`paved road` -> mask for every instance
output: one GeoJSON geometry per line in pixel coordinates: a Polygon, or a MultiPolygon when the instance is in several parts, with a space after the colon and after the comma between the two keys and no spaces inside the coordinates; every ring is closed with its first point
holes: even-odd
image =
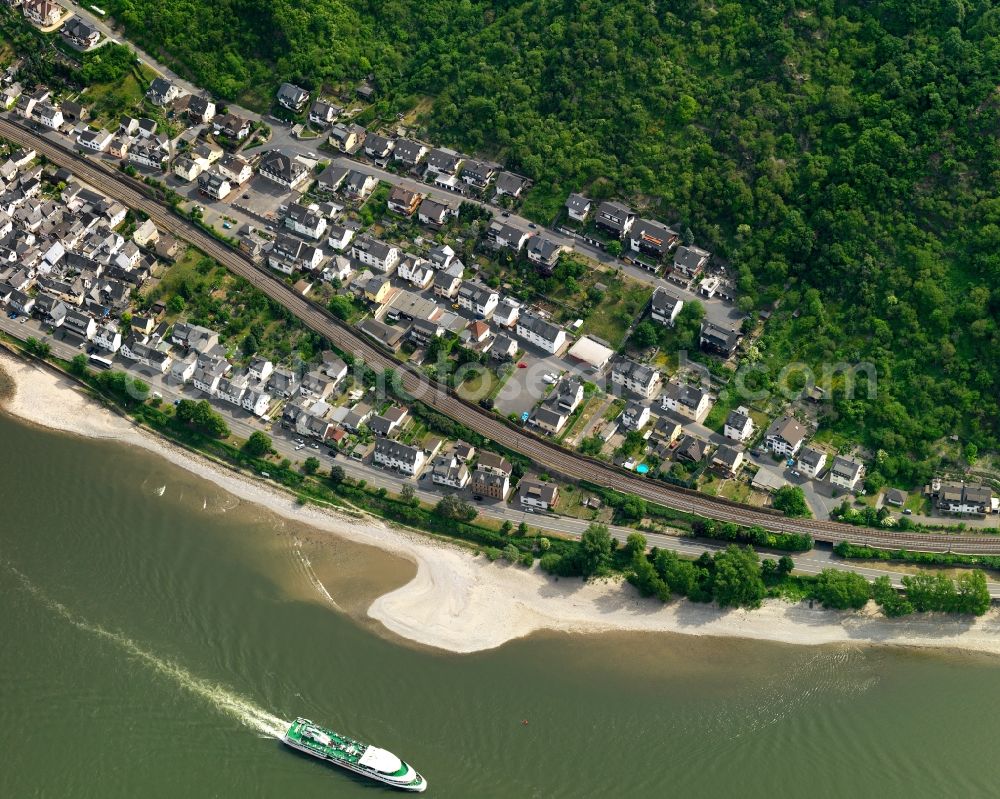
{"type": "MultiPolygon", "coordinates": [[[[434,505],[448,489],[440,489],[431,483],[429,476],[418,480],[344,457],[332,458],[325,447],[299,447],[297,435],[268,420],[261,420],[225,402],[209,398],[213,405],[224,414],[233,433],[242,439],[259,430],[267,431],[279,456],[298,462],[310,456],[318,457],[328,470],[335,462],[352,478],[366,480],[369,485],[396,493],[409,484],[422,502],[434,505]]],[[[523,521],[530,526],[544,532],[577,538],[588,528],[590,521],[572,517],[526,512],[506,503],[486,502],[476,505],[481,516],[517,524],[523,521]]],[[[871,581],[887,573],[898,588],[904,575],[889,568],[858,565],[835,557],[830,550],[816,549],[793,555],[797,573],[816,574],[827,567],[859,573],[871,581]]],[[[0,330],[21,339],[32,335],[49,342],[55,356],[68,360],[84,350],[72,340],[62,340],[59,331],[48,335],[36,320],[19,317],[13,320],[4,315],[0,319],[0,330]]],[[[689,557],[696,557],[706,551],[713,552],[724,549],[725,545],[711,541],[658,533],[644,533],[651,546],[667,549],[689,557]]],[[[161,394],[166,404],[184,398],[199,399],[205,397],[190,385],[177,384],[167,377],[147,374],[144,369],[140,377],[150,385],[150,390],[161,394]]],[[[608,529],[622,545],[635,529],[612,525],[608,529]]],[[[116,357],[116,362],[125,370],[136,372],[135,363],[116,357]]],[[[990,595],[1000,599],[1000,584],[990,582],[990,595]]],[[[781,553],[757,548],[763,557],[780,557],[781,553]]]]}
{"type": "MultiPolygon", "coordinates": [[[[474,200],[470,200],[489,210],[494,216],[521,230],[536,233],[543,233],[546,237],[612,269],[618,269],[633,279],[654,287],[665,287],[685,301],[699,300],[705,308],[706,319],[723,327],[736,327],[742,318],[742,314],[730,304],[718,299],[709,299],[662,279],[642,268],[625,262],[579,239],[548,228],[543,230],[529,220],[513,212],[502,218],[504,210],[490,204],[474,200]]],[[[272,130],[271,140],[266,144],[247,149],[244,153],[251,154],[263,150],[276,149],[286,154],[301,155],[316,151],[326,138],[299,140],[292,135],[291,126],[269,115],[262,115],[227,101],[229,111],[250,119],[266,123],[272,130]]],[[[110,39],[126,43],[135,50],[137,58],[145,65],[191,94],[206,94],[203,89],[177,75],[173,70],[122,36],[104,20],[82,6],[75,6],[74,12],[95,26],[110,39]]],[[[382,170],[364,160],[344,155],[332,159],[338,164],[377,176],[381,180],[432,196],[440,201],[451,203],[464,198],[452,192],[382,170]]]]}
{"type": "Polygon", "coordinates": [[[16,121],[0,120],[0,135],[23,146],[34,148],[55,163],[66,167],[102,192],[147,215],[160,228],[190,242],[279,303],[311,329],[328,339],[337,348],[359,358],[377,371],[393,371],[401,388],[411,396],[493,441],[498,441],[517,451],[551,473],[573,480],[596,481],[612,489],[631,494],[677,510],[745,525],[759,525],[769,530],[810,534],[819,541],[836,542],[843,540],[883,547],[990,554],[1000,553],[1000,538],[989,536],[962,536],[893,533],[816,520],[793,519],[635,476],[610,465],[570,452],[527,431],[515,427],[435,384],[425,374],[403,364],[303,297],[273,274],[265,273],[236,250],[225,245],[148,196],[146,186],[39,135],[16,121]]]}

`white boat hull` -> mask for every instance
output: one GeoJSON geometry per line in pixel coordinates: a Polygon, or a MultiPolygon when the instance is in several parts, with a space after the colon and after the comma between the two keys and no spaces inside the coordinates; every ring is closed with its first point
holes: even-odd
{"type": "Polygon", "coordinates": [[[336,758],[323,755],[284,736],[281,740],[287,745],[313,757],[351,771],[368,778],[401,790],[412,792],[425,792],[427,785],[426,779],[422,779],[418,785],[414,786],[409,784],[418,775],[410,766],[408,773],[399,778],[393,778],[336,758]]]}

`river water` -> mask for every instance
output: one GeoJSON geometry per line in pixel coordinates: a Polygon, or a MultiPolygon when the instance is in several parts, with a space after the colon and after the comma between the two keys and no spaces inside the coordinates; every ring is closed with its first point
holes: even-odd
{"type": "Polygon", "coordinates": [[[535,636],[486,653],[457,656],[395,642],[364,619],[363,609],[377,594],[410,578],[413,565],[384,553],[292,525],[142,451],[35,430],[0,416],[0,797],[374,797],[389,791],[284,749],[274,737],[285,721],[301,714],[400,754],[426,775],[433,797],[892,797],[997,796],[1000,766],[994,754],[1000,727],[1000,661],[986,657],[857,647],[815,648],[661,635],[535,636]]]}

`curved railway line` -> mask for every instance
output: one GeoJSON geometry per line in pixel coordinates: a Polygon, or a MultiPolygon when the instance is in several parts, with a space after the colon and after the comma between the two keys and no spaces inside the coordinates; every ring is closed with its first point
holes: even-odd
{"type": "Polygon", "coordinates": [[[405,390],[418,400],[489,439],[521,453],[549,471],[574,480],[587,480],[673,509],[727,522],[760,526],[775,532],[808,533],[817,541],[833,543],[844,541],[881,548],[971,554],[1000,554],[1000,536],[886,532],[829,521],[795,519],[635,476],[602,462],[577,454],[506,423],[487,411],[447,392],[420,372],[400,362],[343,323],[292,290],[286,283],[258,267],[242,253],[223,243],[148,195],[147,186],[7,119],[0,119],[0,135],[23,146],[33,148],[52,162],[70,169],[83,181],[128,206],[147,215],[161,229],[191,243],[281,305],[344,352],[350,352],[378,370],[393,369],[405,390]]]}

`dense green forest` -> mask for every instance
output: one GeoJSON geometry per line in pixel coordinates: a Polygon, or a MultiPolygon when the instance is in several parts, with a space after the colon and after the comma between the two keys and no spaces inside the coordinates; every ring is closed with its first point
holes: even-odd
{"type": "Polygon", "coordinates": [[[874,477],[918,481],[934,466],[935,442],[954,433],[980,451],[997,447],[1000,344],[997,327],[1000,229],[998,122],[1000,71],[1000,9],[983,0],[891,0],[861,3],[776,0],[660,2],[649,0],[314,0],[309,4],[290,0],[115,0],[110,4],[131,35],[147,46],[159,45],[199,83],[226,97],[263,102],[279,80],[291,78],[314,90],[375,74],[386,114],[414,105],[422,94],[435,98],[425,125],[435,140],[496,156],[538,181],[526,208],[545,222],[570,189],[623,198],[666,220],[687,226],[738,272],[744,310],[759,310],[783,298],[757,350],[763,363],[870,360],[879,370],[878,396],[834,401],[826,423],[881,450],[874,477]]]}

